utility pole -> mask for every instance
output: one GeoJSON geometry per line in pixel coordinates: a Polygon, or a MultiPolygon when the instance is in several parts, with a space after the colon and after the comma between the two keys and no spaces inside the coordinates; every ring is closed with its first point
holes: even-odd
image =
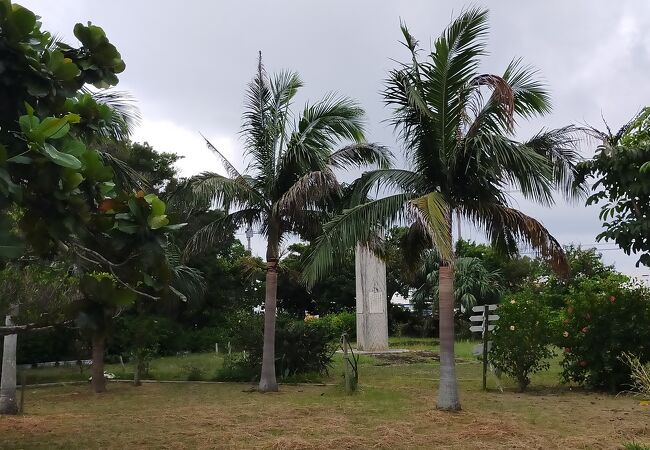
{"type": "Polygon", "coordinates": [[[253,232],[252,227],[249,225],[246,230],[245,233],[245,235],[247,239],[247,248],[248,252],[252,254],[251,245],[251,237],[252,239],[254,233],[253,232]]]}

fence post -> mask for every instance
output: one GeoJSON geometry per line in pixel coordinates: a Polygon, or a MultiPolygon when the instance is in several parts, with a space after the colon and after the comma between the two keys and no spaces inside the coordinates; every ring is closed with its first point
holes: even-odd
{"type": "Polygon", "coordinates": [[[27,378],[25,369],[21,373],[21,395],[19,407],[19,414],[23,414],[24,410],[24,406],[26,389],[26,378],[27,378]]]}
{"type": "Polygon", "coordinates": [[[351,365],[349,360],[348,349],[348,337],[346,332],[342,336],[344,366],[345,388],[346,394],[348,395],[352,394],[353,390],[353,383],[351,371],[351,365]]]}

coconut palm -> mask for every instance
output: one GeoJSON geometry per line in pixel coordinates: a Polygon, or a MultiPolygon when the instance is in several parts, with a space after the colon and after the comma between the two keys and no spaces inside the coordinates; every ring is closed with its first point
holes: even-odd
{"type": "Polygon", "coordinates": [[[294,98],[302,83],[297,74],[285,71],[270,77],[265,73],[260,56],[257,73],[248,87],[242,130],[248,167],[242,174],[206,139],[207,146],[220,157],[227,172],[227,177],[213,172],[205,172],[189,180],[188,184],[196,202],[221,207],[231,212],[223,219],[210,223],[197,232],[188,244],[187,253],[207,248],[219,235],[223,225],[256,226],[267,239],[266,262],[266,288],[263,359],[259,391],[277,391],[274,348],[278,261],[281,242],[292,233],[312,238],[319,231],[326,212],[331,209],[331,202],[339,195],[340,187],[333,170],[373,163],[386,168],[390,158],[384,148],[364,143],[363,124],[363,110],[352,100],[330,94],[317,103],[306,105],[300,114],[294,115],[291,108],[294,98]],[[335,144],[349,140],[354,143],[334,151],[335,144]]]}
{"type": "Polygon", "coordinates": [[[514,126],[517,120],[539,116],[550,111],[549,94],[535,76],[536,72],[517,59],[510,63],[502,76],[482,74],[478,71],[480,58],[486,54],[487,10],[469,9],[460,14],[434,42],[432,51],[421,59],[418,43],[403,24],[404,44],[410,52],[410,61],[389,73],[384,92],[385,103],[393,109],[392,122],[404,143],[407,168],[375,170],[365,173],[357,183],[359,199],[379,185],[392,194],[353,207],[326,224],[305,271],[306,280],[312,281],[322,277],[334,262],[337,250],[368,239],[376,229],[398,223],[411,225],[404,241],[406,254],[414,260],[424,249],[433,248],[439,255],[440,382],[437,406],[442,409],[460,410],[454,362],[454,310],[452,224],[454,213],[484,230],[494,245],[505,251],[514,251],[520,241],[534,247],[560,271],[567,269],[562,248],[541,223],[510,206],[509,190],[519,190],[522,196],[545,205],[553,204],[553,191],[561,187],[568,196],[576,193],[572,186],[577,155],[571,127],[555,130],[543,130],[525,143],[514,140],[514,126]]]}

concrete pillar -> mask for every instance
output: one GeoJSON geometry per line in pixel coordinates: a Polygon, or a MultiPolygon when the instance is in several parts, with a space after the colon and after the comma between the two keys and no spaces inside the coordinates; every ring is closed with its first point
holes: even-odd
{"type": "Polygon", "coordinates": [[[388,349],[388,323],[387,304],[386,271],[385,263],[365,246],[358,244],[356,248],[355,259],[356,300],[357,336],[357,349],[367,351],[383,351],[388,349]]]}
{"type": "MultiPolygon", "coordinates": [[[[2,374],[2,378],[0,381],[0,414],[17,414],[18,410],[16,396],[16,358],[17,338],[17,334],[5,335],[3,341],[2,374]]],[[[6,319],[6,326],[13,326],[13,322],[11,316],[7,314],[6,319]]]]}

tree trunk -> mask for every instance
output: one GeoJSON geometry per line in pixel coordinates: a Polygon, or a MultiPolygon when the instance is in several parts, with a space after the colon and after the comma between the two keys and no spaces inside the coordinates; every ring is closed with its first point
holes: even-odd
{"type": "Polygon", "coordinates": [[[439,326],[440,348],[440,378],[437,408],[445,410],[461,410],[460,400],[459,402],[455,365],[454,342],[455,339],[454,330],[454,303],[453,280],[453,271],[452,266],[448,265],[441,265],[439,271],[439,326]]]}
{"type": "Polygon", "coordinates": [[[92,379],[91,384],[95,393],[101,393],[106,391],[106,381],[104,375],[104,357],[105,337],[103,333],[94,333],[92,337],[92,367],[91,371],[92,379]]]}
{"type": "MultiPolygon", "coordinates": [[[[4,336],[2,366],[2,378],[0,381],[0,414],[8,414],[15,415],[18,411],[16,396],[16,358],[17,336],[16,334],[4,336]]],[[[6,315],[6,326],[13,326],[11,315],[6,315]]]]}
{"type": "Polygon", "coordinates": [[[277,275],[279,236],[279,225],[274,223],[273,219],[271,219],[269,229],[267,252],[266,286],[265,301],[263,355],[261,374],[258,389],[261,392],[278,392],[278,385],[276,380],[275,365],[275,335],[277,300],[277,275]]]}

